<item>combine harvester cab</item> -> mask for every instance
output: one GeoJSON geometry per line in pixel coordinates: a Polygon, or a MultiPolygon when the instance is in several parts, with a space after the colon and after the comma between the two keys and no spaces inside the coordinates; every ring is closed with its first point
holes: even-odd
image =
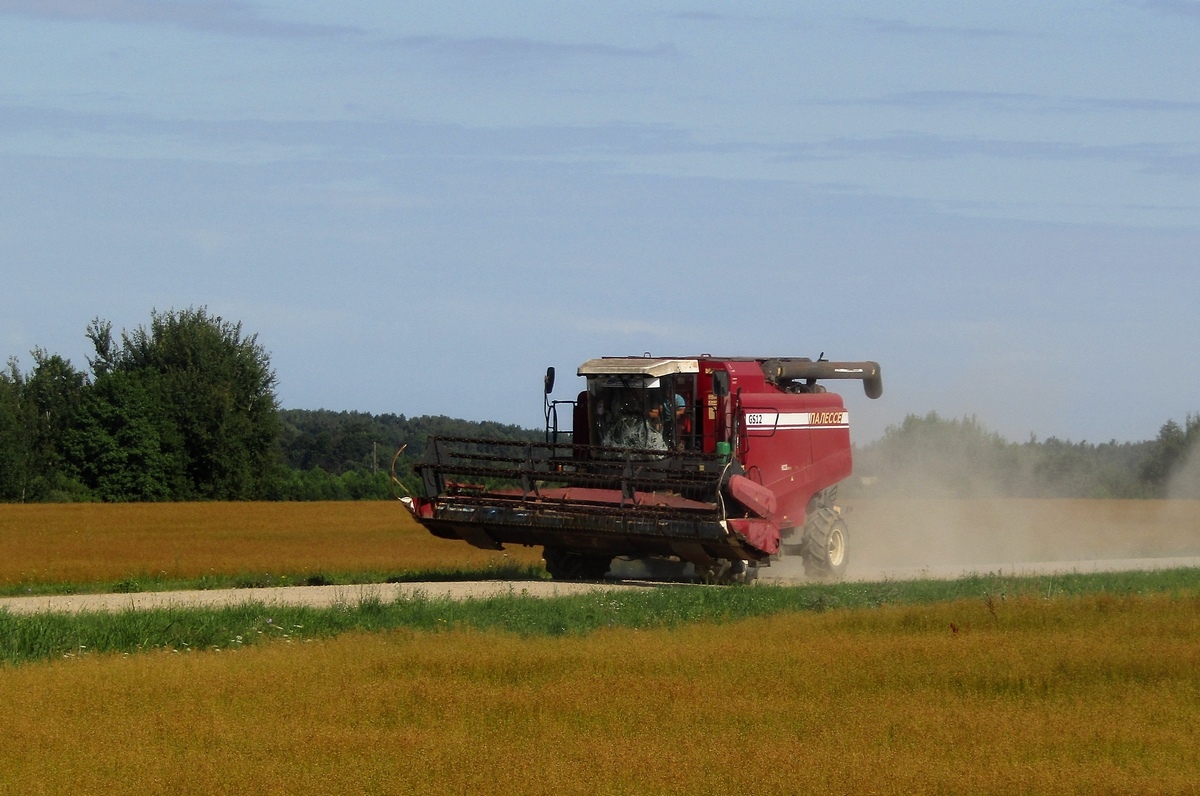
{"type": "Polygon", "coordinates": [[[748,581],[782,553],[801,555],[808,576],[832,579],[843,577],[848,561],[847,530],[834,501],[837,483],[850,475],[852,467],[848,415],[840,396],[826,391],[819,380],[862,379],[867,396],[875,399],[883,392],[879,366],[873,362],[833,362],[800,358],[655,358],[646,356],[593,358],[578,368],[587,385],[574,401],[550,401],[555,372],[547,370],[545,443],[431,436],[416,470],[425,496],[401,498],[414,517],[434,535],[496,550],[507,544],[543,545],[547,569],[555,579],[599,579],[607,573],[614,558],[663,559],[691,563],[701,577],[714,582],[748,581]],[[558,406],[572,405],[573,432],[558,432],[558,406]]]}

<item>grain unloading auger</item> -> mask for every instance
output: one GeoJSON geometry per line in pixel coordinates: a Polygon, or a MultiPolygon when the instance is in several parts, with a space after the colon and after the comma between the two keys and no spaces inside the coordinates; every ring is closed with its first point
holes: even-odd
{"type": "Polygon", "coordinates": [[[809,576],[841,578],[848,563],[847,528],[834,501],[837,483],[851,474],[850,424],[841,398],[818,383],[830,379],[862,379],[867,396],[877,398],[882,392],[880,369],[875,362],[834,362],[801,358],[714,358],[706,355],[694,358],[611,357],[586,361],[578,370],[587,385],[574,401],[551,401],[553,369],[546,376],[546,442],[431,437],[416,467],[425,496],[402,498],[412,515],[437,537],[461,539],[484,549],[502,549],[504,544],[543,545],[547,571],[557,579],[603,578],[615,557],[637,559],[663,558],[692,563],[700,575],[715,581],[747,580],[780,553],[799,554],[809,576]],[[558,408],[570,405],[573,425],[569,443],[558,429],[558,408]]]}

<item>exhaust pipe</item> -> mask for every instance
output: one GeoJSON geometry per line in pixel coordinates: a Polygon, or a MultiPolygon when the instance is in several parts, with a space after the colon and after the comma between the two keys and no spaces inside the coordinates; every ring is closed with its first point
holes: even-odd
{"type": "Polygon", "coordinates": [[[800,380],[854,379],[863,381],[865,394],[872,399],[878,399],[882,394],[882,382],[880,366],[874,361],[850,362],[815,361],[804,359],[773,359],[762,362],[762,369],[768,379],[777,382],[800,380]]]}

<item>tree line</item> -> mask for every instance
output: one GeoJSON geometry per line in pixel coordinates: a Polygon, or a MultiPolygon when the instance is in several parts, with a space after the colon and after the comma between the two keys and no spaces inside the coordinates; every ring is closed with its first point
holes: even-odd
{"type": "Polygon", "coordinates": [[[406,475],[429,434],[537,439],[542,433],[498,423],[477,423],[449,418],[280,409],[275,391],[277,381],[266,350],[238,324],[210,314],[204,308],[152,313],[149,325],[114,336],[111,323],[96,318],[85,331],[93,352],[85,372],[60,356],[35,348],[32,367],[24,372],[14,357],[0,374],[0,502],[366,499],[392,495],[388,473],[395,451],[408,445],[397,471],[406,475]]]}
{"type": "MultiPolygon", "coordinates": [[[[205,308],[152,313],[149,325],[114,336],[111,323],[96,318],[85,330],[93,352],[84,371],[57,355],[35,348],[31,370],[23,371],[15,357],[0,374],[0,502],[381,499],[392,495],[388,473],[397,450],[404,449],[396,470],[406,477],[430,434],[538,441],[544,432],[491,422],[474,422],[445,417],[279,408],[268,352],[238,324],[209,314],[205,308]]],[[[987,429],[976,418],[948,419],[932,414],[908,416],[871,444],[855,448],[855,477],[846,488],[859,495],[961,497],[1200,498],[1200,452],[1200,414],[1165,422],[1155,440],[1133,443],[1074,443],[1053,438],[1014,443],[987,429]]]]}

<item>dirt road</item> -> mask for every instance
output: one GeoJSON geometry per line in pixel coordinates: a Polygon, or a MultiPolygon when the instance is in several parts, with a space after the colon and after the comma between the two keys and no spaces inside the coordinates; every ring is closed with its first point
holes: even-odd
{"type": "MultiPolygon", "coordinates": [[[[850,580],[870,580],[960,577],[974,573],[1039,574],[1200,567],[1200,501],[1044,500],[851,500],[843,507],[850,529],[850,580]]],[[[14,576],[50,561],[89,560],[121,548],[115,541],[126,540],[131,551],[118,558],[117,572],[167,570],[170,558],[204,570],[221,562],[203,557],[209,546],[225,547],[258,539],[259,547],[239,548],[233,571],[319,570],[305,559],[277,559],[292,537],[308,541],[315,562],[340,561],[335,556],[348,545],[358,568],[376,548],[390,550],[393,560],[420,561],[433,549],[435,563],[469,548],[454,544],[444,552],[431,546],[446,544],[418,528],[380,530],[392,516],[373,506],[348,508],[379,513],[379,517],[326,515],[315,528],[287,529],[296,516],[280,521],[276,505],[249,506],[265,513],[256,525],[234,511],[248,508],[231,504],[190,504],[184,507],[147,505],[133,508],[153,516],[140,523],[121,506],[66,507],[84,513],[61,522],[57,533],[29,531],[47,525],[46,513],[63,507],[9,506],[10,529],[0,537],[0,552],[19,564],[14,576]],[[164,516],[159,510],[225,512],[215,528],[188,525],[191,514],[164,516]],[[323,542],[320,529],[328,525],[353,529],[364,524],[375,534],[352,546],[346,529],[323,542]],[[116,512],[120,521],[106,525],[103,533],[87,531],[89,524],[116,512]],[[147,549],[166,550],[155,559],[139,558],[147,549]]],[[[219,606],[249,601],[324,606],[420,594],[433,598],[467,599],[509,594],[542,597],[598,590],[647,588],[646,571],[618,561],[614,572],[627,581],[589,584],[536,581],[446,582],[8,598],[0,598],[0,609],[15,613],[105,611],[171,606],[219,606]]],[[[762,571],[762,582],[804,583],[801,562],[784,560],[762,571]]],[[[513,554],[534,558],[538,554],[519,548],[513,554]]],[[[80,580],[102,581],[106,575],[93,574],[80,580]]],[[[329,504],[322,511],[344,510],[345,506],[329,504]]]]}
{"type": "Polygon", "coordinates": [[[324,607],[342,604],[355,605],[368,600],[393,601],[401,597],[418,595],[433,599],[484,599],[489,597],[515,595],[541,598],[599,591],[646,588],[646,583],[570,583],[543,581],[471,581],[467,582],[435,582],[333,586],[312,586],[160,592],[16,597],[0,598],[0,611],[25,614],[42,612],[71,613],[106,611],[140,610],[170,607],[219,607],[249,602],[324,607]]]}
{"type": "MultiPolygon", "coordinates": [[[[0,598],[0,610],[18,614],[45,612],[57,613],[108,612],[177,607],[219,607],[244,603],[300,605],[315,607],[358,604],[371,599],[389,602],[404,597],[420,596],[431,599],[483,599],[499,596],[523,596],[542,598],[594,592],[644,589],[664,584],[641,580],[611,581],[603,583],[583,583],[540,581],[477,581],[207,590],[163,592],[16,597],[0,598]]],[[[976,565],[951,565],[886,568],[860,568],[849,572],[849,581],[905,580],[923,578],[957,578],[979,573],[1020,575],[1164,569],[1189,567],[1200,568],[1200,556],[1164,558],[1114,559],[1046,562],[1017,562],[976,565]]],[[[759,581],[765,584],[794,585],[806,582],[799,561],[785,561],[763,570],[759,581]]]]}

